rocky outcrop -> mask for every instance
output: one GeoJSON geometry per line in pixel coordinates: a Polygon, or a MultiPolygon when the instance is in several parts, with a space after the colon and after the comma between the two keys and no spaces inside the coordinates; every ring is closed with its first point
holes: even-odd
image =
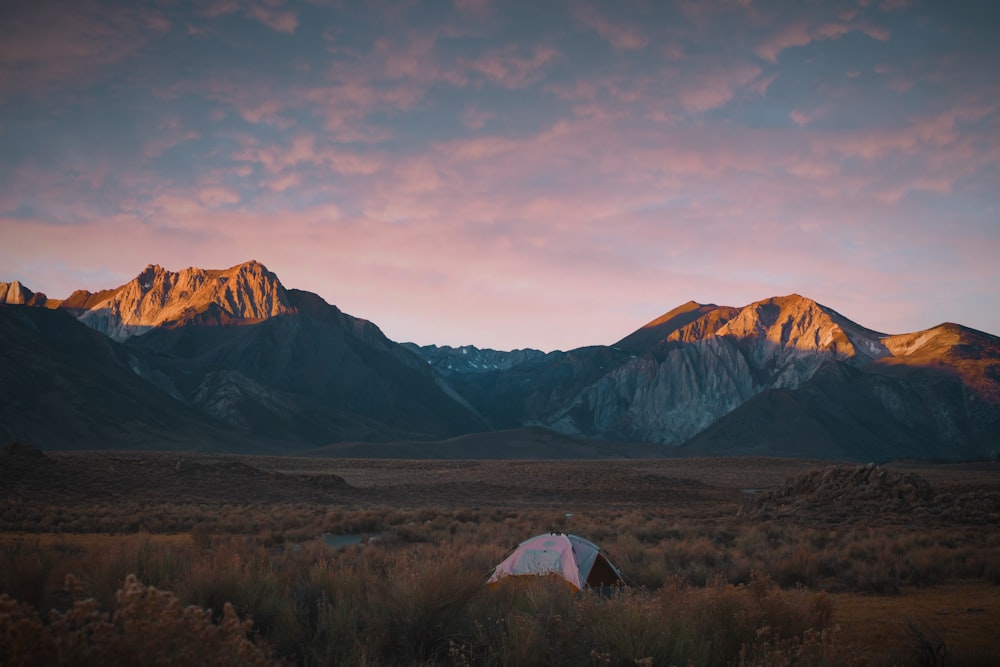
{"type": "Polygon", "coordinates": [[[4,282],[0,282],[0,304],[39,306],[44,306],[47,300],[45,293],[35,293],[21,284],[18,280],[8,283],[4,282]]]}
{"type": "Polygon", "coordinates": [[[882,515],[892,517],[904,516],[927,519],[945,519],[950,522],[993,524],[1000,512],[1000,494],[977,492],[938,494],[926,479],[917,474],[896,472],[873,464],[860,466],[834,466],[813,470],[802,476],[791,479],[779,487],[760,492],[744,503],[739,512],[740,516],[753,519],[773,519],[809,521],[832,517],[845,518],[858,518],[882,515]]]}
{"type": "Polygon", "coordinates": [[[141,335],[156,327],[171,327],[192,322],[204,325],[257,322],[292,311],[286,292],[276,276],[255,260],[223,270],[185,269],[179,272],[171,272],[157,265],[150,265],[133,280],[119,288],[94,295],[87,292],[77,292],[59,305],[63,308],[72,309],[80,321],[116,340],[124,340],[134,335],[141,335]]]}
{"type": "Polygon", "coordinates": [[[691,345],[674,345],[660,351],[660,355],[650,354],[631,358],[584,389],[570,406],[544,419],[541,423],[563,433],[642,441],[673,445],[680,444],[762,390],[744,354],[730,340],[710,338],[691,345]]]}
{"type": "Polygon", "coordinates": [[[14,281],[10,283],[0,282],[0,303],[13,304],[24,304],[33,294],[30,290],[26,289],[19,281],[14,281]]]}

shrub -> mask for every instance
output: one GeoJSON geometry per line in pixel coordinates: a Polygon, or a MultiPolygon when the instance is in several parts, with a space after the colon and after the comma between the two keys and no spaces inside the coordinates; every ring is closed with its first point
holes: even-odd
{"type": "MultiPolygon", "coordinates": [[[[225,606],[219,623],[213,623],[210,612],[195,606],[182,607],[178,599],[171,593],[144,586],[133,576],[129,576],[117,596],[117,608],[109,617],[92,598],[75,601],[72,608],[63,613],[52,611],[46,624],[33,607],[0,595],[0,663],[8,665],[95,665],[116,664],[139,665],[194,664],[265,666],[276,663],[264,645],[247,639],[252,623],[239,620],[230,604],[225,606]]],[[[66,587],[69,592],[79,595],[80,589],[74,578],[67,577],[66,587]]]]}

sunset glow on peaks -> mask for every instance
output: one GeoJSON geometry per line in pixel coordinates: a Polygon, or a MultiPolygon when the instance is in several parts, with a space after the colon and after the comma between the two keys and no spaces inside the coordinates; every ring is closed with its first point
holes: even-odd
{"type": "Polygon", "coordinates": [[[393,340],[501,348],[567,348],[611,341],[688,300],[739,306],[769,295],[798,293],[887,333],[926,329],[945,319],[1000,334],[1000,108],[998,12],[992,3],[928,1],[527,3],[523,2],[357,3],[225,0],[204,3],[55,1],[7,2],[0,9],[0,278],[59,299],[80,288],[95,291],[126,284],[151,262],[171,270],[233,266],[255,256],[289,287],[313,291],[346,312],[376,322],[393,340]]]}

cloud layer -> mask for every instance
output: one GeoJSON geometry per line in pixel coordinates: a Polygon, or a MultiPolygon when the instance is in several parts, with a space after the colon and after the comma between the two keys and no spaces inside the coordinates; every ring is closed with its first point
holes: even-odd
{"type": "Polygon", "coordinates": [[[553,349],[613,341],[687,299],[735,305],[778,294],[801,292],[872,328],[901,333],[952,320],[1000,334],[1000,88],[994,72],[1000,51],[988,29],[997,19],[983,3],[701,3],[520,3],[390,4],[219,0],[213,3],[13,2],[0,11],[0,280],[16,280],[54,297],[121,284],[152,261],[176,270],[193,265],[217,269],[256,257],[292,286],[315,291],[347,312],[376,321],[393,339],[428,343],[553,349]]]}

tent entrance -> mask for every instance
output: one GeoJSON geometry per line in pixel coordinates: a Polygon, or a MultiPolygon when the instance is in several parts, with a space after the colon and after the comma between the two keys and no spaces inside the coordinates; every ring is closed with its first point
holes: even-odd
{"type": "Polygon", "coordinates": [[[586,581],[587,585],[594,588],[620,586],[623,582],[618,574],[602,554],[598,554],[596,559],[586,581]]]}

